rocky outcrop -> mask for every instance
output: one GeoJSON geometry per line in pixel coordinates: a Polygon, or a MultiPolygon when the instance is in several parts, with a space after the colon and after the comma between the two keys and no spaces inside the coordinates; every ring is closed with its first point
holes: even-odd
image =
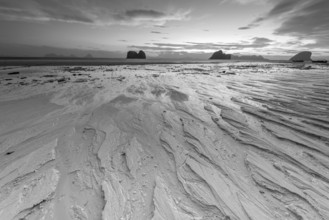
{"type": "Polygon", "coordinates": [[[231,56],[231,54],[226,54],[221,50],[214,52],[210,58],[208,59],[231,59],[232,54],[231,56]]]}
{"type": "Polygon", "coordinates": [[[290,61],[294,62],[298,62],[311,61],[311,57],[312,53],[309,51],[305,51],[301,52],[297,54],[291,58],[290,57],[290,61]]]}
{"type": "Polygon", "coordinates": [[[144,51],[140,50],[138,53],[135,51],[128,51],[127,56],[126,58],[129,59],[146,59],[146,55],[144,51]]]}
{"type": "Polygon", "coordinates": [[[312,60],[313,63],[328,63],[328,61],[326,60],[312,60]]]}
{"type": "Polygon", "coordinates": [[[141,59],[146,59],[146,55],[144,51],[140,50],[138,54],[138,58],[141,59]]]}

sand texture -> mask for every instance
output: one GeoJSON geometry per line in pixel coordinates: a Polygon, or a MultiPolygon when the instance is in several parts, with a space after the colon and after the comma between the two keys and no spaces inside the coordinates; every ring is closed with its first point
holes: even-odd
{"type": "Polygon", "coordinates": [[[329,220],[329,66],[314,65],[310,68],[288,64],[260,63],[222,63],[218,64],[168,64],[105,66],[85,66],[0,67],[0,220],[21,219],[128,220],[211,220],[265,220],[269,219],[316,220],[329,220]]]}

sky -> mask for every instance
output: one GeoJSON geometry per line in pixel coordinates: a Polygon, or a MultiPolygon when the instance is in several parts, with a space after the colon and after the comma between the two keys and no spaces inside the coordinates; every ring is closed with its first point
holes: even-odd
{"type": "Polygon", "coordinates": [[[222,50],[226,53],[241,55],[260,55],[272,59],[289,58],[298,52],[307,50],[313,52],[313,57],[329,59],[329,0],[92,0],[0,0],[0,56],[43,56],[47,54],[54,54],[68,56],[84,56],[88,53],[96,57],[123,58],[128,50],[144,50],[149,57],[160,58],[178,58],[182,57],[199,58],[205,58],[211,53],[217,50],[222,50]]]}

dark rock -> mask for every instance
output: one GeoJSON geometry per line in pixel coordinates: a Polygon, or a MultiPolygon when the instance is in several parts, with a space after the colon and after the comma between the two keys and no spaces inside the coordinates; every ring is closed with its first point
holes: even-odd
{"type": "Polygon", "coordinates": [[[222,52],[224,51],[220,50],[215,52],[214,52],[210,58],[208,59],[231,59],[232,54],[231,56],[231,54],[226,54],[222,52]]]}
{"type": "Polygon", "coordinates": [[[222,75],[236,75],[236,73],[234,72],[226,72],[222,75]]]}
{"type": "Polygon", "coordinates": [[[56,82],[60,83],[64,83],[68,80],[64,77],[62,77],[56,80],[58,81],[56,82]]]}
{"type": "Polygon", "coordinates": [[[127,56],[126,58],[129,59],[135,59],[139,56],[138,55],[136,51],[128,51],[127,56]]]}
{"type": "Polygon", "coordinates": [[[144,51],[140,50],[138,53],[135,51],[128,51],[127,56],[126,58],[129,59],[146,59],[146,55],[144,51]]]}
{"type": "Polygon", "coordinates": [[[117,80],[121,82],[122,81],[126,78],[124,76],[120,76],[116,78],[117,80]]]}
{"type": "Polygon", "coordinates": [[[146,59],[146,55],[144,51],[140,50],[138,54],[138,58],[141,59],[146,59]]]}
{"type": "Polygon", "coordinates": [[[14,151],[10,151],[6,153],[6,155],[10,155],[10,154],[14,153],[14,151]]]}
{"type": "Polygon", "coordinates": [[[300,69],[305,70],[313,69],[312,68],[312,66],[304,66],[300,69]]]}
{"type": "Polygon", "coordinates": [[[295,62],[300,62],[311,61],[311,57],[312,53],[309,51],[305,51],[301,52],[297,54],[291,58],[290,57],[290,61],[295,62]]]}
{"type": "Polygon", "coordinates": [[[16,75],[21,73],[19,72],[12,72],[8,73],[8,75],[16,75]]]}
{"type": "Polygon", "coordinates": [[[49,74],[41,76],[44,77],[49,78],[53,77],[57,77],[57,75],[49,74]]]}
{"type": "Polygon", "coordinates": [[[84,78],[79,78],[74,81],[77,83],[89,82],[88,81],[88,80],[84,78]]]}
{"type": "Polygon", "coordinates": [[[311,62],[316,63],[328,63],[328,61],[326,60],[314,60],[311,62]]]}

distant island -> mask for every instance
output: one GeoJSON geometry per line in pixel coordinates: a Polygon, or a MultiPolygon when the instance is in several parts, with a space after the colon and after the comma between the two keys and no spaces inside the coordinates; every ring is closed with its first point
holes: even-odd
{"type": "Polygon", "coordinates": [[[125,58],[130,59],[146,59],[146,55],[144,51],[140,50],[138,53],[135,51],[128,51],[127,53],[127,57],[125,58]]]}
{"type": "Polygon", "coordinates": [[[232,55],[230,54],[226,54],[221,50],[214,52],[210,58],[208,59],[224,59],[226,60],[231,59],[232,55]]]}
{"type": "Polygon", "coordinates": [[[210,58],[208,59],[215,59],[232,60],[240,60],[257,61],[267,61],[269,60],[263,57],[264,56],[256,55],[238,55],[226,54],[221,50],[214,52],[210,58]]]}
{"type": "Polygon", "coordinates": [[[325,60],[313,60],[311,59],[312,53],[313,52],[307,51],[303,51],[299,53],[298,53],[289,59],[292,62],[305,62],[310,61],[314,63],[326,63],[329,61],[325,60]]]}
{"type": "Polygon", "coordinates": [[[289,59],[290,61],[294,62],[298,62],[311,61],[312,52],[308,51],[304,51],[299,53],[298,53],[289,59]]]}

